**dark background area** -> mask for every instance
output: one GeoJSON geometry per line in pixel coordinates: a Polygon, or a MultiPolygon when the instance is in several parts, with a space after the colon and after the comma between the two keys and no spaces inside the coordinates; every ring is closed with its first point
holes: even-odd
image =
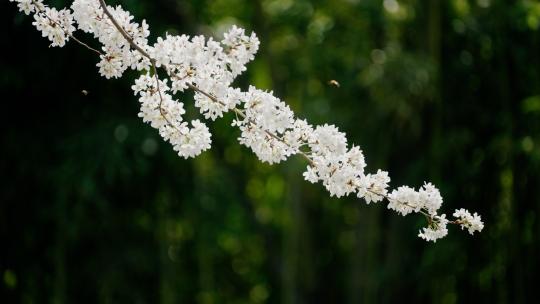
{"type": "MultiPolygon", "coordinates": [[[[230,126],[232,114],[212,124],[213,148],[196,159],[183,160],[148,126],[138,119],[138,102],[129,89],[136,73],[130,72],[121,81],[99,78],[94,54],[71,42],[63,49],[52,48],[31,25],[32,19],[18,12],[15,5],[4,0],[0,5],[2,27],[0,83],[2,102],[0,171],[3,177],[0,195],[0,303],[428,303],[525,303],[537,299],[540,262],[540,200],[535,191],[540,187],[540,1],[460,0],[441,1],[395,0],[227,0],[120,1],[138,20],[147,19],[154,38],[166,32],[217,36],[232,23],[259,34],[262,50],[235,84],[245,90],[249,84],[272,90],[301,116],[316,124],[333,123],[348,134],[349,141],[363,147],[371,173],[379,168],[390,171],[393,188],[403,184],[418,187],[428,180],[439,186],[445,200],[443,213],[462,207],[481,213],[486,225],[483,232],[473,236],[452,226],[448,236],[432,245],[416,237],[425,220],[416,216],[401,217],[381,204],[367,205],[355,197],[332,199],[321,185],[311,185],[301,177],[306,164],[299,156],[277,166],[262,165],[250,151],[236,142],[239,132],[230,126]],[[339,88],[326,83],[333,79],[341,83],[339,88]]],[[[52,6],[63,7],[67,1],[47,1],[52,6]]],[[[79,37],[96,45],[89,36],[79,33],[79,37]]],[[[189,95],[183,102],[192,105],[189,95]]]]}

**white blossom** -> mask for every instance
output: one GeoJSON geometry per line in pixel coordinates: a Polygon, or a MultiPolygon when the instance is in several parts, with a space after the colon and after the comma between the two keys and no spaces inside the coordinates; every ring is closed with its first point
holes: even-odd
{"type": "Polygon", "coordinates": [[[477,231],[479,232],[483,230],[485,224],[481,220],[481,216],[476,213],[472,214],[467,210],[462,208],[463,209],[456,209],[453,215],[457,220],[462,229],[467,229],[471,235],[477,231]]]}
{"type": "MultiPolygon", "coordinates": [[[[99,1],[95,0],[75,0],[71,6],[73,13],[73,17],[76,22],[79,29],[85,32],[93,34],[103,45],[103,49],[104,55],[100,56],[101,61],[97,64],[101,75],[107,78],[120,78],[128,68],[140,70],[148,69],[150,66],[150,61],[137,52],[130,49],[130,45],[121,33],[115,28],[110,20],[103,13],[99,1]]],[[[134,17],[119,6],[114,7],[107,7],[119,24],[135,43],[148,52],[152,49],[148,44],[147,38],[150,32],[148,24],[143,20],[141,24],[132,21],[134,17]]]]}
{"type": "Polygon", "coordinates": [[[401,186],[394,190],[388,195],[389,201],[388,208],[393,210],[399,213],[404,216],[412,212],[417,212],[423,207],[419,199],[419,193],[412,188],[408,186],[401,186]]]}
{"type": "Polygon", "coordinates": [[[376,174],[368,174],[364,176],[361,176],[358,187],[357,192],[357,196],[364,199],[368,205],[372,202],[378,202],[383,200],[387,193],[388,184],[390,181],[390,177],[388,176],[388,172],[379,169],[376,174]]]}
{"type": "Polygon", "coordinates": [[[35,20],[32,24],[42,33],[42,36],[47,38],[52,42],[51,46],[63,47],[68,40],[70,35],[75,31],[75,27],[73,25],[73,17],[71,13],[67,8],[59,11],[53,8],[45,7],[38,9],[33,9],[37,11],[34,15],[35,20]]]}
{"type": "Polygon", "coordinates": [[[243,101],[245,112],[247,119],[255,123],[263,129],[273,133],[283,134],[288,129],[292,127],[294,122],[294,114],[284,102],[272,95],[272,92],[266,92],[259,90],[252,86],[250,86],[249,91],[244,94],[243,101]]]}
{"type": "Polygon", "coordinates": [[[20,11],[28,15],[35,12],[43,11],[45,7],[43,4],[43,0],[8,0],[11,2],[16,2],[18,7],[20,11]]]}
{"type": "Polygon", "coordinates": [[[344,133],[340,132],[336,126],[332,125],[325,124],[325,125],[316,127],[313,133],[313,135],[309,144],[312,152],[323,155],[331,154],[338,155],[345,153],[347,144],[347,140],[344,133]]]}
{"type": "Polygon", "coordinates": [[[438,189],[434,185],[430,183],[425,183],[419,191],[419,202],[423,209],[424,207],[431,216],[437,214],[437,210],[442,206],[443,200],[438,189]]]}
{"type": "Polygon", "coordinates": [[[447,225],[448,221],[445,214],[439,216],[435,216],[431,221],[429,227],[423,228],[420,231],[418,235],[421,238],[427,241],[431,241],[436,242],[436,240],[445,237],[448,233],[447,225]]]}
{"type": "Polygon", "coordinates": [[[270,164],[278,163],[286,159],[291,155],[291,152],[283,142],[275,138],[257,126],[249,122],[245,123],[241,123],[239,127],[241,131],[241,137],[239,137],[239,142],[252,150],[262,162],[266,162],[270,164]]]}
{"type": "Polygon", "coordinates": [[[302,147],[306,145],[312,135],[313,131],[313,127],[309,124],[308,124],[306,120],[300,119],[296,119],[293,124],[291,128],[285,131],[283,138],[284,141],[289,147],[292,151],[299,152],[302,147]]]}
{"type": "Polygon", "coordinates": [[[71,8],[73,11],[74,18],[77,23],[77,27],[81,30],[88,33],[92,33],[96,32],[98,28],[105,28],[104,22],[102,19],[103,14],[98,1],[94,0],[74,0],[71,6],[71,8]]]}
{"type": "Polygon", "coordinates": [[[122,60],[121,54],[117,53],[111,53],[106,53],[106,55],[101,55],[100,58],[101,59],[96,65],[99,69],[100,75],[108,79],[113,78],[117,78],[121,77],[126,68],[122,60]]]}
{"type": "Polygon", "coordinates": [[[228,32],[224,34],[224,39],[220,42],[227,47],[227,62],[235,76],[246,70],[245,64],[254,59],[254,56],[258,50],[260,43],[256,35],[253,32],[249,37],[245,35],[244,29],[239,28],[234,25],[228,32]]]}
{"type": "Polygon", "coordinates": [[[319,181],[319,178],[317,172],[315,168],[311,166],[308,166],[306,170],[303,174],[303,175],[305,179],[306,180],[312,183],[315,183],[319,181]]]}
{"type": "Polygon", "coordinates": [[[180,156],[184,158],[194,157],[198,155],[202,152],[210,148],[211,140],[211,135],[206,125],[198,120],[194,120],[190,123],[192,124],[192,128],[185,134],[178,136],[171,140],[171,144],[173,145],[175,151],[177,151],[180,156]]]}

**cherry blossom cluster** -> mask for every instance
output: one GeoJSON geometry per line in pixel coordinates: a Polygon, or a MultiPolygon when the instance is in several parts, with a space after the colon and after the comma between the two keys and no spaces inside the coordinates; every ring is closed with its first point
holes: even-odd
{"type": "Polygon", "coordinates": [[[76,29],[73,25],[74,22],[72,12],[68,9],[63,9],[59,11],[56,9],[44,5],[42,0],[8,0],[11,2],[16,2],[20,11],[27,15],[33,14],[34,20],[35,20],[32,24],[41,32],[43,37],[47,37],[51,42],[51,46],[63,47],[69,39],[69,37],[76,29]]]}
{"type": "Polygon", "coordinates": [[[182,116],[185,112],[183,103],[174,99],[165,81],[159,80],[157,81],[145,73],[137,79],[132,87],[135,94],[139,96],[139,101],[141,105],[139,116],[147,123],[158,130],[163,139],[171,143],[175,151],[181,156],[185,158],[193,157],[210,148],[211,140],[211,135],[206,125],[198,120],[191,121],[192,128],[190,129],[187,122],[184,122],[182,116]]]}
{"type": "Polygon", "coordinates": [[[462,208],[456,210],[453,215],[456,218],[462,229],[467,229],[471,236],[475,231],[480,231],[484,228],[484,224],[481,220],[481,216],[476,213],[472,214],[467,210],[462,208]]]}
{"type": "Polygon", "coordinates": [[[33,14],[35,27],[51,41],[51,46],[63,47],[70,38],[99,54],[98,71],[105,78],[119,78],[129,69],[138,71],[139,75],[132,88],[140,103],[139,117],[158,131],[165,141],[169,142],[180,156],[186,158],[197,156],[211,147],[211,134],[206,124],[198,120],[184,121],[184,104],[174,96],[186,90],[194,90],[194,104],[206,120],[214,120],[230,111],[235,115],[232,124],[240,129],[239,143],[252,150],[261,161],[271,164],[278,163],[293,155],[302,155],[309,163],[303,175],[306,180],[313,183],[321,182],[331,196],[341,197],[353,194],[371,204],[387,200],[387,208],[403,215],[415,213],[425,216],[429,225],[419,232],[419,237],[434,242],[448,234],[447,224],[456,224],[472,233],[482,230],[484,226],[479,215],[463,209],[456,210],[453,215],[455,220],[447,220],[445,214],[438,214],[444,200],[438,189],[429,182],[417,190],[408,186],[401,186],[393,190],[389,190],[390,177],[386,171],[379,170],[375,173],[365,173],[366,163],[362,150],[357,146],[348,144],[346,135],[335,126],[326,124],[315,126],[302,119],[296,117],[288,105],[270,92],[260,90],[251,86],[246,92],[232,86],[234,79],[246,70],[246,64],[253,60],[259,48],[259,41],[255,33],[247,34],[244,29],[233,26],[219,41],[201,36],[173,35],[167,34],[152,44],[147,40],[150,33],[148,24],[144,21],[137,23],[132,15],[119,6],[113,7],[107,6],[103,0],[74,0],[72,6],[59,11],[43,4],[42,0],[9,0],[17,3],[18,9],[28,15],[33,14]],[[91,47],[74,37],[74,33],[77,29],[94,36],[101,45],[99,50],[91,47]]]}

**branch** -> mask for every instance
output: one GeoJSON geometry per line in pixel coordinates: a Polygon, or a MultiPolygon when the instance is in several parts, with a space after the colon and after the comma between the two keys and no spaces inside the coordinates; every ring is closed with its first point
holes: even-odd
{"type": "MultiPolygon", "coordinates": [[[[123,28],[117,21],[108,9],[106,4],[104,0],[99,0],[101,7],[103,11],[108,17],[114,26],[122,35],[124,37],[131,47],[138,51],[140,54],[149,59],[153,67],[154,72],[157,76],[156,60],[152,57],[148,53],[135,43],[133,39],[123,28]]],[[[194,91],[202,94],[210,99],[214,102],[218,103],[224,106],[226,106],[224,102],[219,101],[216,97],[209,93],[202,90],[191,83],[187,83],[188,87],[194,91]]],[[[265,132],[266,134],[290,147],[291,146],[281,138],[275,134],[267,130],[265,130],[259,126],[253,121],[248,119],[249,123],[254,126],[265,132]]],[[[304,157],[311,165],[315,165],[313,161],[306,153],[302,151],[297,152],[304,157]]],[[[246,116],[240,109],[236,108],[231,109],[237,114],[243,118],[246,118],[246,116]]],[[[168,73],[170,73],[170,69],[164,65],[164,67],[168,73]]],[[[179,77],[178,75],[173,73],[174,77],[179,77]]],[[[167,118],[163,117],[168,121],[167,118]]]]}
{"type": "MultiPolygon", "coordinates": [[[[188,88],[209,99],[197,100],[202,114],[213,119],[227,110],[232,110],[236,116],[236,123],[242,130],[241,143],[251,148],[261,160],[271,163],[280,161],[294,154],[299,154],[310,163],[304,177],[310,182],[322,181],[331,195],[341,196],[355,193],[367,202],[387,200],[389,208],[405,215],[414,211],[424,215],[429,224],[418,235],[427,240],[435,241],[447,234],[446,224],[454,224],[468,229],[470,233],[482,230],[484,226],[479,215],[463,209],[456,210],[453,216],[457,219],[449,222],[445,215],[436,213],[443,201],[438,189],[427,183],[418,190],[404,185],[387,194],[389,179],[387,172],[379,170],[376,174],[364,174],[365,165],[363,153],[356,145],[348,149],[346,136],[332,125],[314,127],[306,122],[295,118],[289,107],[271,94],[255,89],[245,93],[239,92],[230,105],[230,94],[210,89],[220,81],[229,88],[233,78],[245,70],[245,64],[254,58],[260,42],[253,33],[249,38],[243,30],[233,26],[219,46],[210,39],[206,43],[204,37],[193,38],[189,43],[195,46],[195,52],[208,57],[208,61],[217,60],[218,64],[196,64],[195,69],[210,69],[210,78],[196,78],[185,81],[177,73],[182,72],[182,67],[170,68],[175,65],[169,57],[158,65],[165,69],[167,75],[180,81],[180,91],[188,88]],[[228,48],[223,51],[206,52],[222,45],[228,48]],[[243,110],[235,105],[242,103],[246,104],[243,110]],[[208,107],[214,102],[218,108],[208,107]],[[275,115],[276,122],[272,122],[273,117],[265,115],[275,115]],[[262,108],[256,107],[258,103],[263,103],[262,108]],[[209,87],[209,92],[200,88],[209,87]],[[305,146],[310,148],[303,152],[305,146]]],[[[52,46],[63,46],[69,38],[97,54],[113,66],[100,65],[100,73],[106,77],[118,77],[128,68],[126,64],[136,60],[137,67],[150,70],[156,83],[155,87],[151,76],[144,76],[140,83],[152,97],[157,92],[159,96],[159,106],[151,99],[141,103],[151,102],[150,107],[142,111],[142,117],[167,134],[171,131],[160,127],[170,126],[177,130],[179,135],[162,135],[166,140],[171,142],[182,157],[194,156],[209,147],[210,135],[206,126],[198,121],[191,121],[196,131],[188,134],[179,129],[185,124],[181,118],[172,121],[166,116],[180,110],[170,99],[168,88],[162,90],[157,68],[158,60],[150,55],[154,50],[156,55],[167,54],[168,50],[148,45],[144,24],[141,37],[136,30],[131,34],[132,26],[140,27],[128,21],[127,28],[123,27],[113,15],[127,13],[128,19],[133,18],[119,6],[112,11],[103,0],[87,0],[71,8],[78,14],[75,19],[82,24],[89,8],[96,19],[100,24],[102,32],[91,30],[98,37],[108,39],[111,32],[118,31],[125,41],[114,39],[112,46],[128,53],[118,57],[123,68],[114,67],[119,62],[111,62],[116,56],[98,50],[81,41],[72,34],[75,29],[72,25],[73,15],[67,10],[50,9],[35,0],[11,0],[19,3],[19,8],[27,14],[35,11],[36,27],[53,42],[52,46]],[[195,147],[184,147],[182,141],[195,139],[195,147]],[[104,66],[111,70],[101,72],[104,66]],[[139,39],[145,45],[138,45],[139,39]],[[122,56],[135,56],[126,59],[122,56]],[[173,141],[170,136],[176,136],[173,141]]],[[[159,47],[170,47],[168,38],[159,47]]],[[[192,71],[190,66],[186,72],[189,77],[192,71]]],[[[144,89],[134,89],[137,94],[144,89]]]]}
{"type": "Polygon", "coordinates": [[[101,7],[103,11],[108,17],[113,24],[116,29],[117,29],[130,45],[132,47],[140,53],[140,54],[149,59],[152,64],[155,65],[155,59],[154,59],[143,49],[135,43],[133,39],[120,25],[108,9],[106,4],[104,0],[99,0],[101,7]]]}
{"type": "MultiPolygon", "coordinates": [[[[142,55],[150,60],[153,68],[161,98],[161,93],[159,89],[159,80],[157,77],[156,60],[134,42],[133,38],[126,32],[109,11],[104,0],[99,0],[101,7],[114,26],[123,36],[132,48],[136,50],[142,55]]],[[[187,86],[194,91],[202,94],[214,102],[221,104],[223,106],[227,105],[211,94],[202,90],[191,83],[187,83],[187,86]]],[[[386,198],[389,202],[394,201],[416,210],[416,208],[407,202],[403,202],[398,200],[392,199],[386,194],[374,191],[372,188],[368,188],[368,191],[376,195],[386,198]]],[[[290,147],[291,146],[280,137],[273,133],[260,127],[252,120],[248,119],[248,123],[258,128],[266,133],[266,134],[290,147]]],[[[425,216],[430,224],[433,222],[434,216],[430,214],[427,210],[422,209],[418,211],[425,216]]],[[[298,150],[297,152],[302,156],[313,166],[316,166],[313,160],[309,155],[302,151],[298,150]]],[[[235,107],[232,110],[239,116],[245,119],[247,118],[243,111],[235,107]]],[[[160,104],[160,111],[162,115],[171,126],[172,125],[162,112],[161,103],[160,104]]],[[[163,66],[169,75],[172,71],[165,65],[163,66]]],[[[459,224],[459,221],[452,221],[451,224],[459,224]]],[[[173,77],[180,78],[177,74],[173,73],[173,77]]]]}

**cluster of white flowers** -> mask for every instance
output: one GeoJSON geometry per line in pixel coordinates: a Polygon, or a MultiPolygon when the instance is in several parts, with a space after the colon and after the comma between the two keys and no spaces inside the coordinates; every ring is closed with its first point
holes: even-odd
{"type": "Polygon", "coordinates": [[[221,43],[227,47],[226,51],[229,59],[227,63],[229,65],[234,76],[237,76],[246,70],[246,64],[253,59],[259,48],[259,41],[254,32],[249,37],[245,35],[244,29],[239,28],[234,25],[228,32],[224,34],[224,38],[221,43]]]}
{"type": "MultiPolygon", "coordinates": [[[[99,41],[102,45],[102,53],[98,65],[100,74],[108,79],[121,77],[128,68],[139,70],[148,70],[150,66],[150,61],[136,50],[131,49],[130,44],[124,37],[122,33],[116,29],[111,21],[104,13],[98,0],[75,0],[71,6],[73,12],[73,16],[79,29],[84,32],[93,34],[99,41]]],[[[135,18],[119,6],[113,8],[109,8],[110,12],[125,34],[126,34],[145,51],[149,51],[150,47],[148,44],[149,28],[148,24],[143,20],[140,24],[131,21],[135,18]]]]}
{"type": "Polygon", "coordinates": [[[445,237],[448,233],[447,224],[450,222],[446,218],[446,214],[439,216],[434,216],[431,220],[429,227],[423,228],[418,235],[421,238],[427,241],[431,241],[436,242],[436,240],[445,237]]]}
{"type": "Polygon", "coordinates": [[[481,220],[481,216],[476,213],[472,214],[467,210],[462,208],[463,209],[456,209],[453,215],[457,219],[456,222],[460,225],[462,229],[467,229],[471,235],[475,232],[478,231],[478,232],[482,231],[484,227],[484,223],[481,220]]]}
{"type": "Polygon", "coordinates": [[[211,142],[211,135],[207,126],[198,120],[191,121],[192,128],[190,129],[187,122],[184,122],[182,116],[185,112],[183,103],[174,99],[170,93],[170,89],[167,85],[166,81],[158,80],[154,77],[144,74],[138,78],[132,88],[136,95],[138,94],[141,107],[139,114],[143,121],[158,129],[161,136],[173,145],[174,149],[180,156],[185,158],[197,156],[202,152],[210,148],[211,142]]]}
{"type": "Polygon", "coordinates": [[[17,2],[19,10],[27,15],[32,14],[35,20],[32,24],[43,34],[41,35],[51,41],[51,46],[56,47],[63,47],[71,35],[76,29],[73,25],[74,22],[72,12],[68,9],[63,9],[59,11],[56,9],[44,5],[42,0],[8,0],[11,2],[17,2]]]}
{"type": "Polygon", "coordinates": [[[36,14],[44,10],[45,6],[43,4],[43,0],[8,0],[11,2],[16,2],[18,7],[20,11],[27,15],[28,15],[32,13],[36,13],[36,14]]]}
{"type": "Polygon", "coordinates": [[[410,187],[406,186],[402,186],[392,191],[388,197],[389,201],[388,208],[394,210],[402,215],[406,215],[412,212],[418,212],[421,210],[425,210],[429,215],[434,216],[437,214],[437,210],[441,207],[443,200],[438,189],[430,183],[426,183],[419,191],[417,191],[410,187]]]}
{"type": "Polygon", "coordinates": [[[238,126],[241,131],[240,143],[250,148],[258,156],[260,160],[271,164],[281,162],[291,155],[295,154],[299,152],[299,139],[291,134],[295,132],[295,126],[299,128],[300,124],[294,124],[294,114],[291,110],[284,102],[273,96],[271,92],[266,92],[250,87],[248,92],[241,94],[243,109],[238,111],[242,116],[233,121],[233,126],[238,126]],[[284,137],[287,132],[289,142],[285,141],[284,137]]]}
{"type": "Polygon", "coordinates": [[[259,48],[259,41],[254,33],[246,34],[245,30],[234,26],[218,41],[202,36],[173,35],[167,34],[151,46],[148,41],[149,27],[144,20],[140,23],[133,22],[134,17],[119,6],[114,7],[106,6],[103,0],[75,0],[69,9],[58,10],[47,7],[41,0],[9,0],[17,3],[20,10],[27,14],[34,14],[36,28],[56,46],[63,46],[70,38],[74,38],[75,25],[81,31],[92,34],[102,45],[101,50],[91,49],[101,56],[97,65],[100,74],[107,78],[120,78],[127,69],[137,70],[140,74],[132,88],[140,103],[140,117],[154,128],[183,157],[193,157],[210,148],[211,135],[207,126],[199,120],[183,121],[184,104],[174,98],[174,94],[190,89],[194,90],[194,104],[205,119],[214,120],[230,110],[236,114],[232,124],[241,130],[239,142],[252,150],[260,160],[271,164],[280,162],[298,153],[310,161],[303,178],[313,183],[321,182],[332,196],[341,197],[353,193],[368,203],[388,200],[388,208],[404,215],[416,212],[423,214],[430,224],[420,232],[419,236],[428,241],[434,241],[447,235],[447,224],[452,223],[468,229],[470,233],[483,230],[483,224],[479,216],[462,209],[455,211],[456,222],[449,222],[444,214],[437,214],[443,201],[438,189],[430,183],[425,183],[418,191],[408,186],[402,186],[392,191],[388,190],[390,179],[386,171],[379,170],[374,174],[364,172],[366,164],[362,150],[357,146],[348,147],[346,135],[333,125],[312,126],[305,120],[296,118],[289,106],[271,93],[251,87],[246,92],[231,86],[234,79],[246,69],[246,64],[252,60],[259,48]],[[166,74],[168,78],[160,79],[158,68],[166,74]]]}

